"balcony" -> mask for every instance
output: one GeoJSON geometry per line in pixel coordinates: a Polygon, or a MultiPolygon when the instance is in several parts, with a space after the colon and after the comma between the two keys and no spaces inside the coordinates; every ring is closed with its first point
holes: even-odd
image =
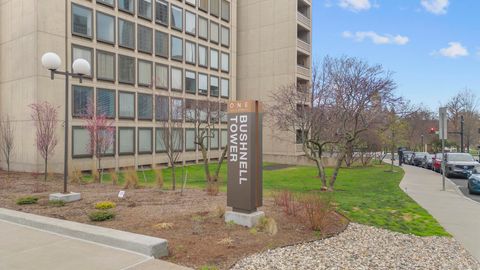
{"type": "Polygon", "coordinates": [[[304,78],[310,79],[311,75],[310,70],[310,68],[298,65],[297,66],[297,74],[304,78]]]}
{"type": "Polygon", "coordinates": [[[298,49],[306,54],[311,54],[311,45],[308,43],[300,39],[297,39],[297,47],[298,49]]]}
{"type": "Polygon", "coordinates": [[[311,19],[306,16],[300,12],[297,12],[297,20],[300,24],[309,29],[311,29],[311,19]]]}

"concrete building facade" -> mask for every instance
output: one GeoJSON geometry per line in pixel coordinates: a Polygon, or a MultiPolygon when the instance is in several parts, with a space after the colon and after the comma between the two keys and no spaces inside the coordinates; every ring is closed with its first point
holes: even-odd
{"type": "MultiPolygon", "coordinates": [[[[57,107],[60,122],[57,132],[58,144],[49,164],[49,171],[63,172],[63,126],[65,107],[65,79],[60,75],[51,80],[49,71],[41,65],[41,56],[47,52],[54,52],[62,58],[61,70],[71,70],[71,63],[78,58],[85,58],[91,65],[92,73],[80,83],[77,79],[71,79],[69,86],[69,163],[72,169],[87,170],[92,168],[93,159],[88,146],[89,138],[84,119],[87,106],[115,121],[115,143],[102,160],[104,168],[164,165],[169,163],[160,139],[163,121],[170,119],[183,123],[177,131],[182,136],[180,161],[187,163],[201,161],[201,155],[193,142],[194,128],[184,117],[192,103],[200,101],[209,102],[220,111],[225,111],[228,100],[245,99],[258,99],[267,103],[270,92],[287,83],[308,83],[310,76],[311,0],[47,0],[0,0],[0,116],[11,120],[15,130],[15,148],[10,168],[19,171],[42,171],[43,160],[35,149],[35,129],[31,117],[30,104],[46,101],[57,107]],[[173,114],[174,108],[182,108],[182,115],[173,114]],[[259,14],[259,7],[267,12],[259,14]]],[[[267,128],[264,137],[265,153],[273,158],[298,155],[294,136],[287,136],[276,141],[267,139],[273,132],[267,128]]],[[[216,121],[213,137],[209,142],[209,158],[217,159],[226,143],[226,118],[220,117],[208,121],[216,121]]]]}

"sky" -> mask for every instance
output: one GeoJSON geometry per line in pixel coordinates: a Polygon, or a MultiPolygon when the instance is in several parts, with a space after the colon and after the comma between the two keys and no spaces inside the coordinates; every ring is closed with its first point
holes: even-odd
{"type": "Polygon", "coordinates": [[[318,62],[327,55],[338,57],[343,55],[357,57],[367,61],[371,64],[380,64],[386,69],[394,72],[394,79],[398,85],[397,94],[406,98],[417,104],[423,104],[435,111],[452,96],[468,87],[480,96],[480,0],[313,0],[312,20],[313,26],[313,59],[318,62]]]}

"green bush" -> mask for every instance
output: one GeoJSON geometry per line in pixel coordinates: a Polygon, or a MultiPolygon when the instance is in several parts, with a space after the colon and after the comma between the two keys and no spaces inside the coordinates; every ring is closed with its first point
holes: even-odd
{"type": "Polygon", "coordinates": [[[100,211],[96,211],[92,212],[88,215],[91,221],[97,222],[109,220],[114,218],[115,216],[115,214],[109,211],[106,211],[102,210],[100,211]]]}
{"type": "Polygon", "coordinates": [[[27,197],[22,197],[17,199],[16,203],[17,205],[21,205],[36,204],[39,198],[31,196],[25,196],[27,197]]]}
{"type": "Polygon", "coordinates": [[[51,200],[50,202],[49,200],[49,205],[55,207],[61,207],[65,205],[65,202],[61,200],[51,200]]]}
{"type": "Polygon", "coordinates": [[[95,208],[98,209],[102,210],[111,209],[116,207],[116,204],[114,202],[108,201],[101,201],[103,202],[99,202],[95,204],[95,208]]]}

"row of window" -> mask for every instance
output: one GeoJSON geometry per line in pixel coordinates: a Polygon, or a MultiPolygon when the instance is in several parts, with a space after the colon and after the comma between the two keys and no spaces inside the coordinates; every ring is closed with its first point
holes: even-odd
{"type": "MultiPolygon", "coordinates": [[[[166,145],[172,144],[169,148],[179,152],[188,151],[197,151],[197,145],[195,144],[196,130],[187,128],[174,128],[170,130],[166,128],[119,127],[118,132],[112,136],[118,136],[118,155],[151,154],[155,151],[157,153],[163,153],[167,151],[166,145]]],[[[90,136],[89,132],[85,127],[75,126],[72,129],[72,156],[75,158],[81,158],[92,157],[90,145],[90,136]]],[[[207,141],[207,147],[211,150],[219,149],[219,145],[223,149],[227,144],[227,129],[211,129],[209,138],[207,141]]],[[[105,152],[105,156],[115,156],[117,147],[117,141],[114,137],[112,146],[105,152]]]]}
{"type": "MultiPolygon", "coordinates": [[[[171,14],[171,24],[173,29],[183,32],[184,28],[186,33],[195,37],[197,36],[197,28],[198,30],[198,37],[205,40],[209,40],[213,43],[217,44],[221,43],[222,46],[229,47],[230,43],[230,30],[229,28],[199,16],[197,21],[197,15],[188,11],[184,13],[182,9],[172,5],[171,14]],[[185,13],[185,28],[183,16],[185,13]]],[[[78,35],[84,37],[93,38],[93,11],[89,8],[74,4],[72,6],[72,34],[78,35]]],[[[97,41],[113,44],[116,42],[115,32],[115,17],[99,11],[96,11],[96,37],[97,41]]],[[[118,46],[135,50],[135,23],[124,19],[118,18],[118,46]]],[[[153,35],[153,29],[137,23],[137,48],[139,52],[152,53],[153,35]]],[[[155,46],[162,46],[161,42],[155,46]]]]}
{"type": "MultiPolygon", "coordinates": [[[[118,118],[123,119],[134,120],[134,119],[150,121],[154,119],[158,121],[167,121],[170,119],[173,121],[184,121],[189,122],[200,121],[214,123],[227,122],[227,104],[223,102],[203,101],[199,101],[191,99],[173,98],[165,96],[139,93],[122,91],[118,91],[118,96],[115,90],[96,88],[96,97],[95,108],[97,115],[102,115],[109,118],[116,118],[118,113],[118,118]]],[[[74,85],[72,98],[73,102],[72,117],[85,117],[92,113],[88,111],[92,106],[94,98],[93,88],[89,87],[74,85]]]]}
{"type": "MultiPolygon", "coordinates": [[[[166,90],[170,89],[174,91],[185,92],[191,94],[195,94],[208,95],[218,97],[220,92],[222,97],[228,98],[230,89],[229,79],[216,76],[199,73],[189,70],[152,62],[132,57],[113,53],[96,49],[96,76],[97,80],[113,82],[118,81],[120,83],[134,85],[136,83],[140,86],[151,88],[153,87],[166,90]]],[[[93,49],[76,45],[72,45],[72,62],[81,57],[89,62],[93,68],[93,49]]],[[[222,65],[222,69],[228,69],[229,61],[229,55],[221,53],[222,65]]],[[[218,51],[212,49],[210,52],[211,63],[218,62],[218,51]]],[[[90,77],[95,73],[92,67],[90,77]]]]}

